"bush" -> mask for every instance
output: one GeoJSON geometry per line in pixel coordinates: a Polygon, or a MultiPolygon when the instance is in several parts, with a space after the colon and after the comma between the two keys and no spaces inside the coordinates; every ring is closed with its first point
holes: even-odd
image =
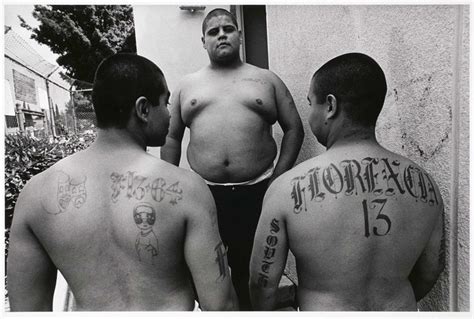
{"type": "Polygon", "coordinates": [[[8,257],[9,235],[14,209],[18,195],[28,181],[35,175],[42,172],[54,164],[61,159],[76,152],[84,149],[92,143],[95,137],[95,134],[83,134],[79,136],[77,135],[66,136],[57,138],[43,138],[39,139],[20,135],[7,135],[5,138],[5,257],[8,257]]]}

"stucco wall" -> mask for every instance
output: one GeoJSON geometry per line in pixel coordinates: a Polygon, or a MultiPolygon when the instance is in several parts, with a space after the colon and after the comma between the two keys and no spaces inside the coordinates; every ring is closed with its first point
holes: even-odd
{"type": "MultiPolygon", "coordinates": [[[[432,292],[419,304],[420,309],[441,311],[454,310],[469,311],[469,138],[468,134],[469,104],[469,10],[468,6],[267,6],[267,17],[269,60],[269,67],[281,77],[292,93],[304,124],[306,135],[298,163],[319,154],[324,150],[311,134],[307,121],[309,111],[306,98],[310,79],[315,70],[331,58],[344,53],[357,51],[370,55],[379,63],[385,72],[388,84],[388,92],[384,108],[379,118],[376,131],[379,141],[387,148],[410,158],[425,168],[434,178],[440,187],[445,206],[446,235],[448,239],[446,268],[432,292]]],[[[290,256],[287,270],[294,280],[295,274],[294,260],[290,256]]],[[[276,140],[281,140],[281,129],[275,132],[276,140]]]]}
{"type": "MultiPolygon", "coordinates": [[[[181,78],[187,74],[192,73],[209,64],[208,56],[201,42],[202,33],[201,28],[202,22],[207,13],[213,9],[219,7],[230,9],[230,5],[225,6],[212,6],[206,5],[205,11],[197,11],[193,13],[180,9],[178,5],[137,5],[133,7],[136,34],[137,52],[151,60],[158,65],[165,75],[169,89],[174,99],[175,89],[181,78]]],[[[186,129],[182,145],[181,167],[189,168],[185,153],[189,139],[189,130],[186,129]]],[[[148,151],[159,158],[159,148],[149,148],[148,151]]]]}

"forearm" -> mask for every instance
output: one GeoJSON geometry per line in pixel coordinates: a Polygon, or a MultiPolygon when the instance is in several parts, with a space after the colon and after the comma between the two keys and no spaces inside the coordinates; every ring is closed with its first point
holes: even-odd
{"type": "Polygon", "coordinates": [[[173,138],[169,137],[167,137],[166,144],[161,147],[161,151],[160,153],[161,159],[174,165],[179,166],[179,164],[181,156],[181,142],[173,138]]]}
{"type": "Polygon", "coordinates": [[[273,176],[272,178],[274,179],[285,172],[292,168],[296,160],[300,150],[303,141],[304,135],[303,130],[298,128],[294,128],[286,131],[284,134],[281,145],[280,154],[274,170],[273,176]]]}

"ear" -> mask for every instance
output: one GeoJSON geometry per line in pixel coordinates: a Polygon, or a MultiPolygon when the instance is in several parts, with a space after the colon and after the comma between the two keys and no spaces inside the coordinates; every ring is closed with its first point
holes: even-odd
{"type": "Polygon", "coordinates": [[[237,31],[239,32],[239,36],[240,44],[242,44],[243,40],[242,31],[241,30],[237,31]]]}
{"type": "Polygon", "coordinates": [[[334,119],[338,112],[338,105],[337,100],[335,96],[331,94],[328,94],[326,97],[327,109],[327,119],[334,119]]]}
{"type": "Polygon", "coordinates": [[[137,98],[136,102],[135,103],[135,112],[139,120],[146,123],[148,122],[148,117],[151,105],[148,101],[146,97],[140,96],[142,97],[137,98]]]}
{"type": "Polygon", "coordinates": [[[205,40],[203,35],[201,38],[201,39],[203,46],[204,50],[205,48],[205,40]]]}

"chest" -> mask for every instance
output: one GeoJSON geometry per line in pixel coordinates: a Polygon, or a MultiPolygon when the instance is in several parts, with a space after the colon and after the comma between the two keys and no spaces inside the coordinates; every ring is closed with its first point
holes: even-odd
{"type": "Polygon", "coordinates": [[[264,79],[249,77],[242,77],[244,78],[228,79],[221,81],[214,80],[189,87],[181,94],[180,98],[182,117],[186,124],[190,124],[194,118],[206,110],[212,110],[213,115],[237,115],[241,112],[254,112],[272,125],[276,120],[277,110],[274,88],[272,84],[264,79]]]}

